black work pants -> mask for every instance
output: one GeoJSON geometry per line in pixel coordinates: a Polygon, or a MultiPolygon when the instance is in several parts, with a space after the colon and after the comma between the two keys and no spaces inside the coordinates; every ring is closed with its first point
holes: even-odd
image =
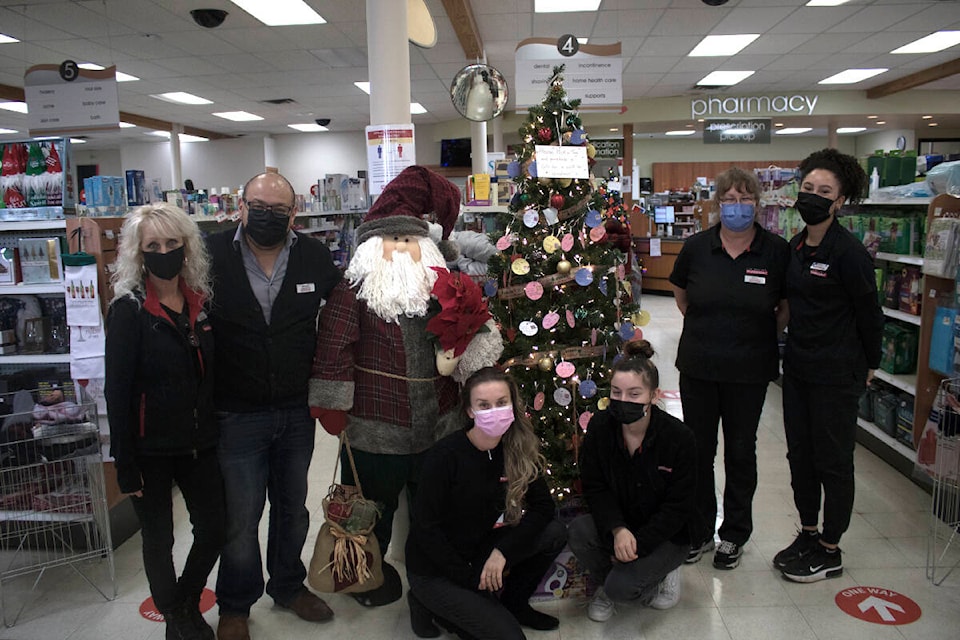
{"type": "Polygon", "coordinates": [[[783,415],[794,500],[803,527],[818,527],[821,502],[821,488],[823,495],[823,528],[821,538],[826,543],[837,544],[849,525],[854,501],[854,455],[858,400],[865,387],[865,379],[853,379],[846,386],[808,383],[788,374],[783,376],[783,415]]]}
{"type": "Polygon", "coordinates": [[[137,456],[143,480],[142,497],[132,496],[133,505],[141,525],[143,563],[151,593],[158,611],[166,612],[182,605],[196,606],[225,541],[225,516],[223,483],[215,447],[196,456],[137,456]],[[193,542],[178,580],[173,560],[174,531],[172,489],[174,482],[179,487],[186,505],[193,531],[193,542]]]}
{"type": "Polygon", "coordinates": [[[685,423],[695,434],[697,446],[697,517],[692,532],[692,544],[698,545],[713,536],[718,508],[716,492],[714,467],[718,443],[718,428],[722,424],[724,440],[723,462],[726,479],[723,494],[723,521],[719,528],[719,538],[743,546],[749,539],[753,529],[752,514],[752,501],[757,485],[756,435],[768,384],[747,384],[710,381],[680,374],[681,399],[685,423]]]}

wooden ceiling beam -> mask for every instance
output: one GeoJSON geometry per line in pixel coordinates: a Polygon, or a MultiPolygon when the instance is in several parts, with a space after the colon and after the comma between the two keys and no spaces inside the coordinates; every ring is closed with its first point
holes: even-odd
{"type": "Polygon", "coordinates": [[[441,0],[463,50],[466,59],[471,60],[483,59],[484,55],[484,49],[482,39],[472,9],[470,0],[441,0]]]}
{"type": "Polygon", "coordinates": [[[877,86],[866,91],[867,98],[872,99],[880,98],[920,86],[955,75],[960,73],[960,58],[959,58],[908,75],[877,86]]]}

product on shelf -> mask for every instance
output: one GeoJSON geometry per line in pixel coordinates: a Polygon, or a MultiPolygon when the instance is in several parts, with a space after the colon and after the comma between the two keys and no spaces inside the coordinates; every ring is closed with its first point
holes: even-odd
{"type": "Polygon", "coordinates": [[[19,243],[19,252],[21,269],[24,283],[49,283],[62,281],[63,273],[61,265],[61,253],[60,238],[54,238],[20,238],[19,243]]]}
{"type": "Polygon", "coordinates": [[[916,327],[903,325],[896,322],[888,322],[884,325],[882,337],[882,350],[880,368],[891,374],[912,373],[916,370],[918,341],[918,332],[916,327]]]}

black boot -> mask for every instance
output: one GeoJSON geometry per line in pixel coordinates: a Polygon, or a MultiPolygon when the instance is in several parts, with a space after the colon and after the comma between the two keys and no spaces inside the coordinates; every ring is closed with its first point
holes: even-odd
{"type": "Polygon", "coordinates": [[[381,586],[374,590],[356,593],[351,594],[359,604],[368,607],[375,607],[387,605],[401,598],[402,594],[402,585],[400,576],[396,569],[383,560],[382,567],[384,578],[384,582],[381,586]]]}
{"type": "Polygon", "coordinates": [[[434,623],[432,614],[417,598],[412,591],[408,591],[408,603],[410,611],[410,617],[411,627],[415,635],[419,638],[435,638],[440,636],[440,631],[434,623]]]}
{"type": "Polygon", "coordinates": [[[165,636],[166,640],[203,640],[185,608],[181,605],[167,611],[163,612],[166,627],[165,632],[165,636]]]}
{"type": "Polygon", "coordinates": [[[199,610],[199,596],[195,598],[188,598],[187,602],[184,606],[184,611],[197,633],[200,640],[215,640],[215,633],[211,626],[205,620],[199,610]]]}

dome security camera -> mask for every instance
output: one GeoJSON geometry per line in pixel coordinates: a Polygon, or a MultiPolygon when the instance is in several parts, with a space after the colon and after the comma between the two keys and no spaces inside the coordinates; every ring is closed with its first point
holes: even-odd
{"type": "Polygon", "coordinates": [[[720,6],[726,4],[729,0],[700,0],[705,4],[709,6],[720,6]]]}
{"type": "Polygon", "coordinates": [[[212,29],[220,26],[224,21],[229,12],[218,9],[199,9],[191,10],[190,13],[193,19],[199,26],[212,29]]]}
{"type": "Polygon", "coordinates": [[[330,124],[331,120],[330,118],[317,118],[316,120],[315,118],[315,123],[320,126],[326,127],[330,124]]]}

